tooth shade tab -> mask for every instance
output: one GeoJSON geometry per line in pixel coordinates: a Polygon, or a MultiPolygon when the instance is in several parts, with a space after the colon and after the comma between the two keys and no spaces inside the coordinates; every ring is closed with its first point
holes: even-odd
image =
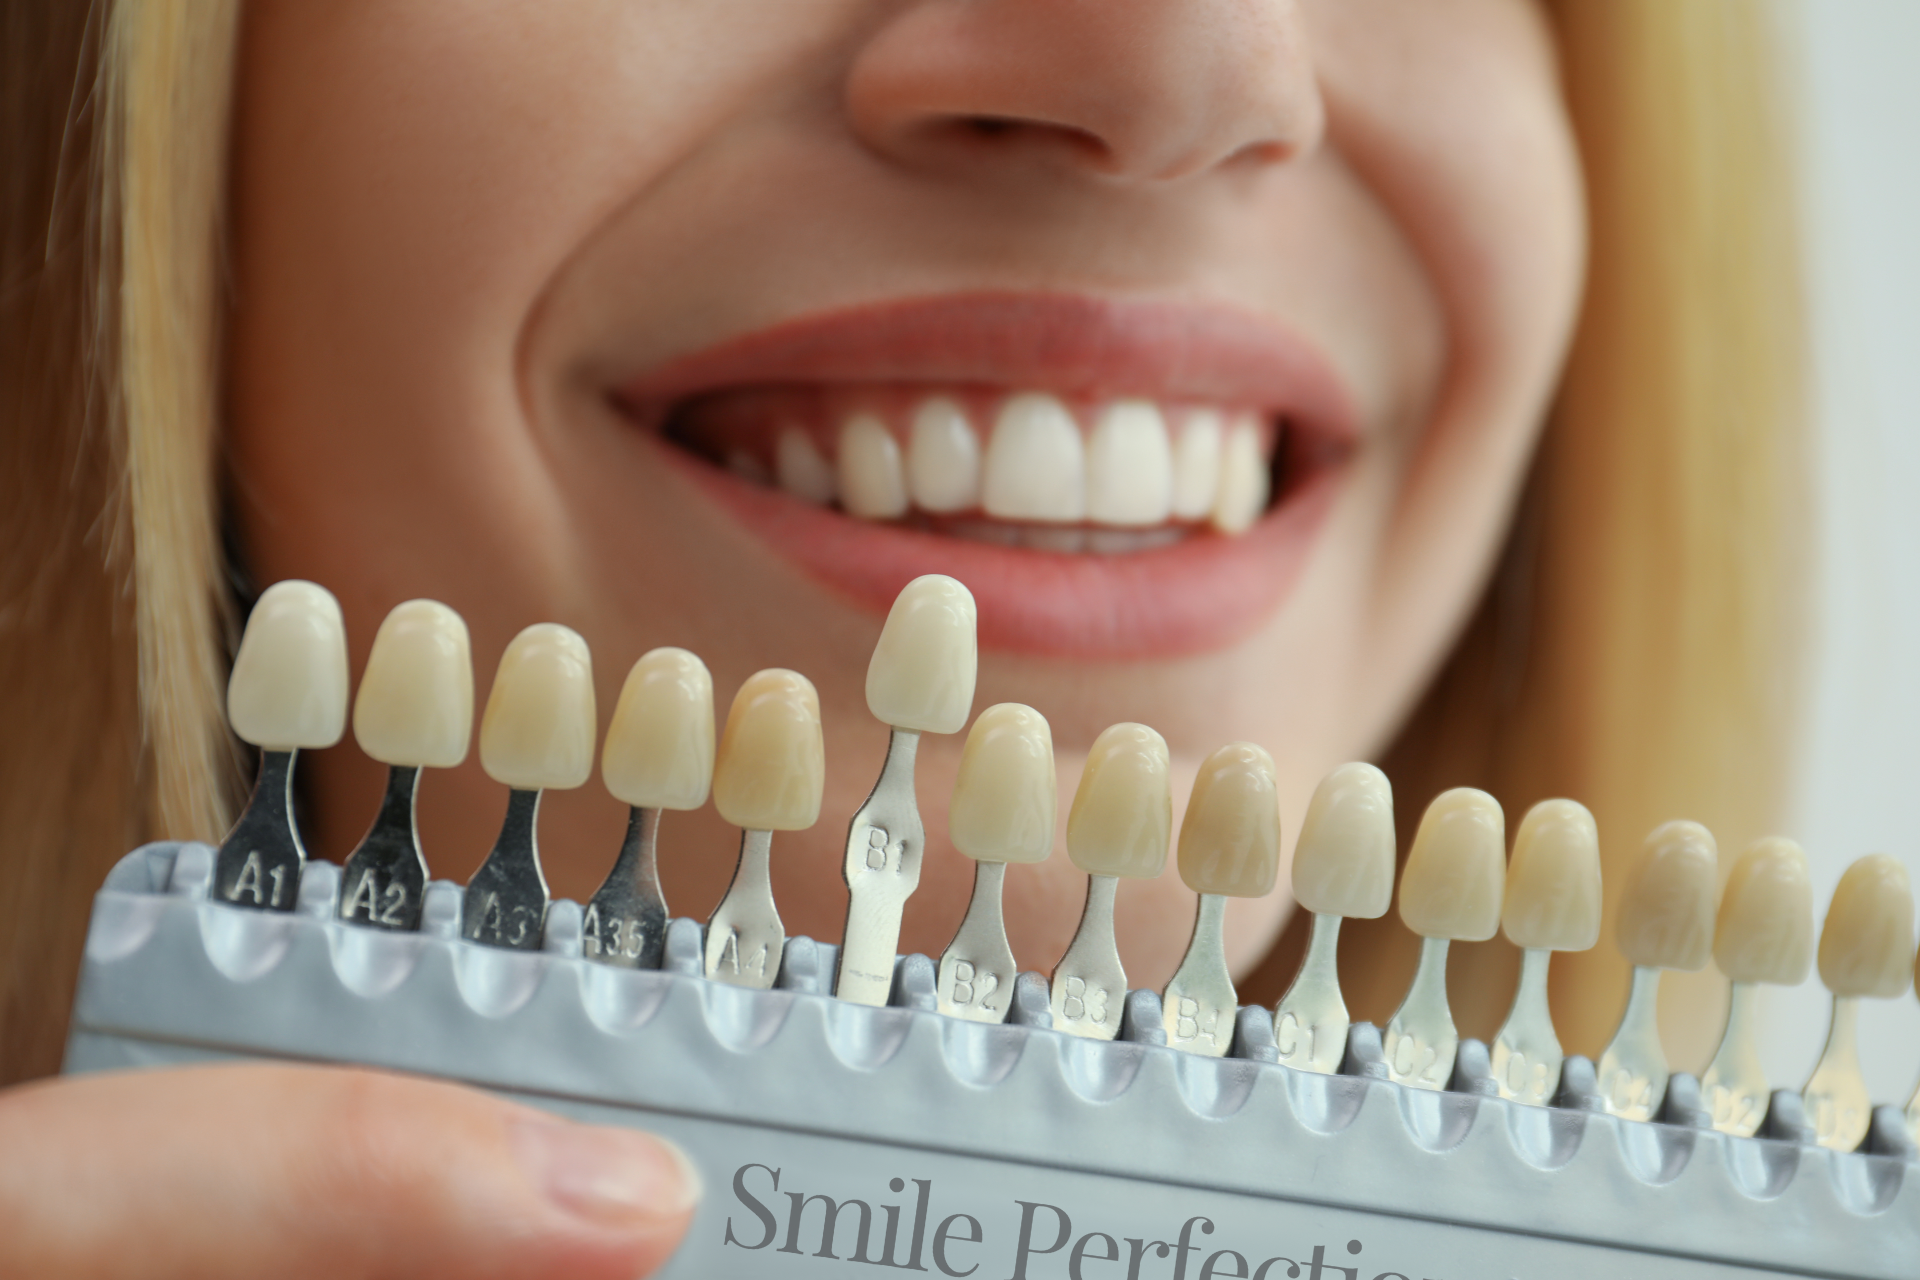
{"type": "Polygon", "coordinates": [[[841,503],[849,514],[866,519],[892,519],[905,514],[910,505],[902,456],[897,440],[877,416],[862,413],[850,418],[840,433],[837,477],[841,503]]]}
{"type": "Polygon", "coordinates": [[[227,702],[230,725],[241,739],[270,752],[323,748],[335,744],[344,734],[348,704],[348,669],[343,618],[337,601],[326,589],[308,581],[286,580],[269,587],[259,598],[249,616],[229,681],[227,702]]]}
{"type": "Polygon", "coordinates": [[[1571,800],[1551,799],[1532,806],[1517,831],[1507,872],[1501,928],[1509,940],[1521,948],[1584,951],[1596,944],[1601,926],[1602,896],[1600,854],[1596,823],[1587,808],[1571,800]]]}
{"type": "Polygon", "coordinates": [[[987,448],[982,479],[982,504],[987,514],[1003,520],[1078,523],[1086,517],[1086,456],[1081,432],[1068,409],[1057,397],[1026,391],[1009,397],[999,409],[987,448]]]}
{"type": "Polygon", "coordinates": [[[1648,836],[1639,859],[1631,871],[1619,907],[1616,938],[1620,951],[1634,966],[1697,972],[1706,964],[1711,953],[1718,894],[1717,844],[1708,830],[1696,822],[1676,821],[1659,826],[1648,836]]]}
{"type": "Polygon", "coordinates": [[[1357,762],[1340,766],[1322,780],[1312,797],[1296,845],[1290,876],[1295,899],[1315,915],[1370,919],[1384,915],[1392,901],[1397,849],[1391,786],[1385,774],[1372,764],[1357,762]]]}
{"type": "Polygon", "coordinates": [[[1154,878],[1163,871],[1171,834],[1171,806],[1168,747],[1160,734],[1145,725],[1122,722],[1103,731],[1092,745],[1069,814],[1067,829],[1068,854],[1076,866],[1092,875],[1154,878]]]}
{"type": "Polygon", "coordinates": [[[1103,407],[1097,415],[1086,453],[1087,515],[1092,522],[1120,526],[1151,526],[1165,522],[1171,513],[1173,470],[1171,446],[1163,416],[1157,406],[1146,400],[1120,400],[1103,407]]]}
{"type": "Polygon", "coordinates": [[[1173,446],[1171,512],[1176,519],[1191,521],[1205,520],[1212,514],[1219,490],[1224,434],[1224,417],[1217,409],[1191,410],[1173,446]]]}
{"type": "Polygon", "coordinates": [[[1272,890],[1277,878],[1280,836],[1276,773],[1271,755],[1254,743],[1234,743],[1216,750],[1200,766],[1181,826],[1178,847],[1178,866],[1183,882],[1197,893],[1260,898],[1272,890]]]}
{"type": "Polygon", "coordinates": [[[750,677],[735,695],[721,736],[714,767],[712,791],[717,810],[725,821],[749,831],[801,830],[812,826],[818,818],[824,785],[824,750],[818,696],[810,680],[794,671],[768,668],[750,677]]]}
{"type": "Polygon", "coordinates": [[[982,454],[979,437],[961,405],[949,397],[937,396],[926,399],[915,410],[911,419],[907,469],[912,502],[921,510],[934,513],[948,513],[971,510],[980,505],[982,454]]]}
{"type": "Polygon", "coordinates": [[[516,790],[572,789],[583,784],[591,777],[596,737],[596,708],[590,654],[583,637],[559,624],[543,623],[526,627],[510,642],[499,663],[482,720],[480,743],[482,767],[493,780],[516,790]]]}
{"type": "Polygon", "coordinates": [[[1243,415],[1229,427],[1224,438],[1219,486],[1212,520],[1216,529],[1229,535],[1244,533],[1254,525],[1266,509],[1271,485],[1269,465],[1263,451],[1260,423],[1255,419],[1243,415]]]}
{"type": "Polygon", "coordinates": [[[402,603],[389,612],[377,632],[356,694],[353,711],[353,731],[359,747],[372,759],[391,766],[450,768],[463,762],[469,749],[474,711],[474,685],[468,629],[458,613],[441,603],[422,599],[402,603]]]}
{"type": "Polygon", "coordinates": [[[1057,782],[1050,726],[1044,717],[1029,706],[1007,702],[983,710],[967,736],[949,809],[949,832],[957,850],[978,862],[1038,863],[1052,853],[1056,828],[1057,782]]]}
{"type": "Polygon", "coordinates": [[[870,661],[866,683],[867,702],[874,717],[893,727],[920,732],[954,733],[965,727],[971,710],[977,675],[976,605],[965,585],[945,575],[933,574],[914,579],[896,597],[870,661]]]}
{"type": "Polygon", "coordinates": [[[1914,904],[1908,875],[1900,860],[1878,853],[1857,860],[1844,872],[1830,904],[1818,948],[1818,967],[1823,984],[1837,997],[1895,998],[1907,992],[1915,965],[1914,904]]]}
{"type": "Polygon", "coordinates": [[[667,647],[650,650],[631,667],[617,702],[602,753],[602,778],[609,792],[630,806],[641,809],[690,810],[703,806],[710,791],[715,752],[715,716],[711,675],[701,659],[685,649],[667,647]]]}
{"type": "Polygon", "coordinates": [[[1429,805],[1416,832],[1400,884],[1399,911],[1404,924],[1422,937],[1464,941],[1485,941],[1499,929],[1504,894],[1505,860],[1504,815],[1498,803],[1488,793],[1471,788],[1455,788],[1439,795],[1429,805]]]}
{"type": "Polygon", "coordinates": [[[782,429],[776,441],[774,474],[779,487],[784,491],[813,505],[828,506],[838,497],[838,480],[833,464],[828,461],[808,433],[799,427],[789,426],[782,429]]]}
{"type": "Polygon", "coordinates": [[[1792,986],[1804,981],[1811,969],[1814,941],[1813,904],[1808,859],[1796,842],[1780,837],[1768,837],[1753,844],[1736,860],[1722,893],[1712,954],[1719,970],[1734,983],[1767,983],[1792,986]]]}

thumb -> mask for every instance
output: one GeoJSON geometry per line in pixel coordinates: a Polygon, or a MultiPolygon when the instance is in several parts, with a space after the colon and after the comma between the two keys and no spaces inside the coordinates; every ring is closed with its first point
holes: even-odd
{"type": "Polygon", "coordinates": [[[631,1280],[654,1271],[680,1241],[699,1195],[697,1176],[675,1146],[646,1134],[574,1124],[467,1088],[360,1070],[244,1065],[104,1075],[40,1082],[0,1096],[0,1276],[282,1277],[295,1279],[569,1276],[570,1280],[631,1280]]]}

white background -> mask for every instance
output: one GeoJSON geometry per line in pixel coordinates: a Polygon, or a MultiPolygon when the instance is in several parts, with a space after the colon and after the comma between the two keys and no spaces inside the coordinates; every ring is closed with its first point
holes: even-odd
{"type": "MultiPolygon", "coordinates": [[[[1790,0],[1780,8],[1786,47],[1797,75],[1816,378],[1818,538],[1812,666],[1792,831],[1811,856],[1819,911],[1847,863],[1868,852],[1900,856],[1920,886],[1920,118],[1920,4],[1912,0],[1790,0]]],[[[1876,1101],[1905,1103],[1920,1072],[1920,1003],[1910,994],[1896,1001],[1869,1001],[1861,1016],[1863,1068],[1876,1101]]],[[[1773,995],[1765,1022],[1763,1056],[1772,1080],[1798,1087],[1813,1065],[1823,1036],[1828,1001],[1815,978],[1801,988],[1773,995]]]]}

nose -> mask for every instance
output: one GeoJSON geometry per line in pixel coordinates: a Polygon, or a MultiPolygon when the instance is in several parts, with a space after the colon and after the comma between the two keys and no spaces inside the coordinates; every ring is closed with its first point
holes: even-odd
{"type": "Polygon", "coordinates": [[[1324,111],[1297,0],[916,0],[885,21],[856,55],[845,90],[852,128],[869,148],[901,163],[938,167],[1021,158],[1043,160],[1116,181],[1160,184],[1223,168],[1279,165],[1314,151],[1324,132],[1324,111]]]}

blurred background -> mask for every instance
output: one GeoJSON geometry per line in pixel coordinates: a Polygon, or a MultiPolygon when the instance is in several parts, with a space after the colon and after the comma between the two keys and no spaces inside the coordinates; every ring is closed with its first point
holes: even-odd
{"type": "MultiPolygon", "coordinates": [[[[1812,860],[1816,900],[1823,903],[1849,861],[1870,851],[1896,854],[1920,886],[1920,143],[1915,140],[1920,113],[1920,4],[1910,0],[1783,0],[1783,35],[1800,81],[1803,173],[1815,363],[1817,538],[1810,677],[1792,829],[1812,860]]],[[[1863,1066],[1876,1101],[1905,1103],[1920,1072],[1920,1003],[1910,994],[1897,1001],[1871,1001],[1862,1014],[1863,1066]]],[[[1762,1052],[1771,1080],[1797,1087],[1809,1072],[1821,1046],[1828,1001],[1815,978],[1797,989],[1772,993],[1762,1052]]]]}

